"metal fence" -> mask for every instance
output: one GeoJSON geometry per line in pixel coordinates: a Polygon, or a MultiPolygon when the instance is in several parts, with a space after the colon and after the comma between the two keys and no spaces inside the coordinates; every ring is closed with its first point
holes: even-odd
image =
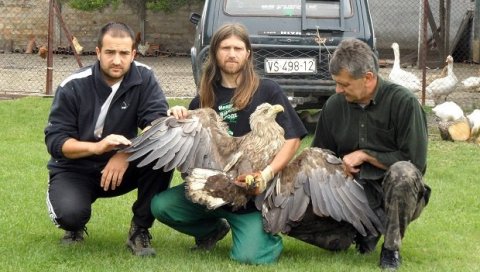
{"type": "MultiPolygon", "coordinates": [[[[76,54],[75,48],[69,41],[72,36],[69,30],[69,24],[72,18],[84,18],[87,13],[78,11],[77,17],[70,9],[67,18],[57,15],[63,13],[56,4],[51,12],[47,1],[27,0],[20,1],[6,0],[0,2],[0,15],[5,18],[0,18],[0,96],[5,98],[18,96],[49,95],[47,73],[50,69],[52,76],[50,89],[54,92],[57,86],[68,76],[83,66],[93,64],[96,59],[94,47],[89,46],[84,49],[81,54],[76,54]],[[53,31],[51,40],[53,57],[52,63],[48,64],[48,42],[49,14],[51,14],[53,31]]],[[[152,46],[144,55],[137,54],[136,60],[148,65],[154,70],[159,81],[167,96],[193,97],[196,92],[189,56],[183,52],[165,52],[157,50],[156,46],[152,46]]],[[[85,29],[92,29],[96,31],[84,35],[93,37],[89,44],[94,43],[98,30],[97,21],[85,19],[85,29]]],[[[121,14],[110,16],[121,18],[121,14]]]]}
{"type": "MultiPolygon", "coordinates": [[[[480,94],[479,85],[467,87],[461,82],[468,78],[475,77],[480,77],[478,56],[480,52],[480,48],[474,46],[474,34],[475,0],[402,0],[398,1],[369,1],[376,35],[381,67],[381,73],[384,77],[388,77],[394,61],[394,52],[391,46],[394,42],[399,44],[401,68],[413,73],[422,79],[422,74],[425,69],[425,86],[431,84],[435,79],[447,77],[445,58],[450,55],[454,58],[453,71],[458,81],[454,88],[456,90],[447,98],[458,103],[464,109],[468,110],[480,107],[480,94]],[[424,57],[424,65],[420,62],[424,57]],[[428,8],[424,9],[426,3],[428,8]]],[[[476,39],[480,39],[477,35],[476,39]]]]}
{"type": "MultiPolygon", "coordinates": [[[[423,68],[426,73],[426,85],[430,84],[434,79],[446,76],[444,68],[446,56],[450,54],[454,59],[454,72],[458,80],[455,92],[448,99],[456,102],[469,109],[480,108],[480,92],[477,87],[465,87],[461,82],[470,76],[480,77],[478,61],[473,61],[480,52],[475,52],[473,39],[475,10],[475,0],[401,0],[397,1],[369,0],[376,35],[381,67],[381,75],[388,77],[394,61],[392,43],[398,43],[400,48],[400,61],[402,68],[413,73],[422,78],[423,68]],[[422,33],[423,19],[429,24],[427,34],[422,33]],[[423,51],[422,37],[426,37],[427,50],[423,51]],[[426,11],[422,9],[424,2],[428,2],[430,8],[426,11]],[[425,57],[425,67],[418,61],[425,57]]],[[[0,50],[0,95],[42,95],[46,93],[46,83],[47,61],[38,54],[47,43],[46,39],[48,26],[48,7],[41,6],[33,13],[15,13],[6,5],[1,4],[9,1],[0,1],[0,8],[3,16],[11,16],[9,20],[10,24],[4,24],[0,37],[0,47],[2,40],[4,45],[0,50]],[[17,40],[20,36],[29,43],[20,47],[8,41],[17,40]],[[30,31],[17,28],[25,25],[26,20],[34,29],[30,31]],[[35,33],[36,40],[32,41],[35,33]]],[[[189,56],[183,52],[164,54],[154,52],[147,57],[139,56],[137,60],[145,63],[153,68],[167,96],[194,96],[196,88],[193,79],[189,56]]],[[[79,68],[70,44],[56,44],[54,49],[53,66],[53,90],[68,75],[79,68]]],[[[93,52],[85,51],[78,58],[84,66],[96,60],[93,52]]],[[[64,32],[58,17],[53,17],[56,31],[64,32]]],[[[38,1],[23,1],[33,9],[38,1]]]]}

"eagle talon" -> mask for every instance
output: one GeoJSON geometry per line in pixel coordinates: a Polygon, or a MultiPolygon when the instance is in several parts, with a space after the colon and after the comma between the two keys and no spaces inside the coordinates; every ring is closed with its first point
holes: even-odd
{"type": "Polygon", "coordinates": [[[246,175],[245,178],[245,182],[247,190],[256,189],[254,188],[258,187],[258,183],[253,175],[246,175]]]}

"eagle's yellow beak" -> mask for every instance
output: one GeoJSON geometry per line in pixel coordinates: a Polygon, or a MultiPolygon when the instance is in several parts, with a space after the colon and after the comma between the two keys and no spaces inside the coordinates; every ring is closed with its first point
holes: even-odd
{"type": "Polygon", "coordinates": [[[272,106],[271,110],[273,113],[277,113],[282,112],[284,111],[284,107],[282,105],[276,104],[272,106]]]}

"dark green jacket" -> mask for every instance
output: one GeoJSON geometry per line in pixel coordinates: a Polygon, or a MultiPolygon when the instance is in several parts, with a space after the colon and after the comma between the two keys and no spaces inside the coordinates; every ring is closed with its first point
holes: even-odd
{"type": "MultiPolygon", "coordinates": [[[[414,94],[405,88],[378,77],[378,81],[374,97],[368,105],[364,108],[355,103],[348,103],[343,95],[335,94],[328,99],[322,110],[318,123],[312,146],[330,149],[340,157],[360,149],[374,157],[383,164],[388,167],[399,161],[411,161],[421,172],[425,174],[428,136],[426,117],[423,109],[414,94]]],[[[358,178],[373,180],[382,178],[385,171],[365,162],[361,167],[358,178]]]]}

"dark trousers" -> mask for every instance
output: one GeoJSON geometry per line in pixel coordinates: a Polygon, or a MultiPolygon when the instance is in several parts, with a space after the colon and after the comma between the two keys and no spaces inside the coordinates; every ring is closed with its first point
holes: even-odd
{"type": "Polygon", "coordinates": [[[55,225],[63,229],[71,231],[83,229],[90,219],[92,210],[92,204],[99,198],[105,198],[119,196],[138,188],[137,199],[132,206],[133,216],[132,220],[137,226],[150,229],[155,219],[151,213],[150,208],[150,203],[154,195],[165,190],[169,187],[173,171],[165,172],[161,169],[157,170],[152,170],[152,164],[141,168],[136,167],[137,163],[131,162],[127,170],[124,175],[122,182],[115,190],[104,191],[100,185],[101,177],[101,173],[90,174],[75,172],[61,172],[50,175],[49,184],[47,195],[47,204],[50,216],[55,225]]]}
{"type": "MultiPolygon", "coordinates": [[[[371,207],[385,225],[384,241],[384,245],[387,249],[394,250],[399,250],[407,227],[410,222],[419,217],[423,209],[427,205],[430,194],[430,188],[423,183],[422,175],[412,163],[404,161],[400,161],[392,165],[385,174],[384,180],[376,181],[359,180],[364,187],[371,207]]],[[[325,249],[338,251],[347,249],[353,243],[356,233],[355,229],[349,223],[343,222],[338,222],[331,218],[321,218],[317,216],[309,209],[303,220],[293,227],[288,235],[314,245],[325,249]]]]}

